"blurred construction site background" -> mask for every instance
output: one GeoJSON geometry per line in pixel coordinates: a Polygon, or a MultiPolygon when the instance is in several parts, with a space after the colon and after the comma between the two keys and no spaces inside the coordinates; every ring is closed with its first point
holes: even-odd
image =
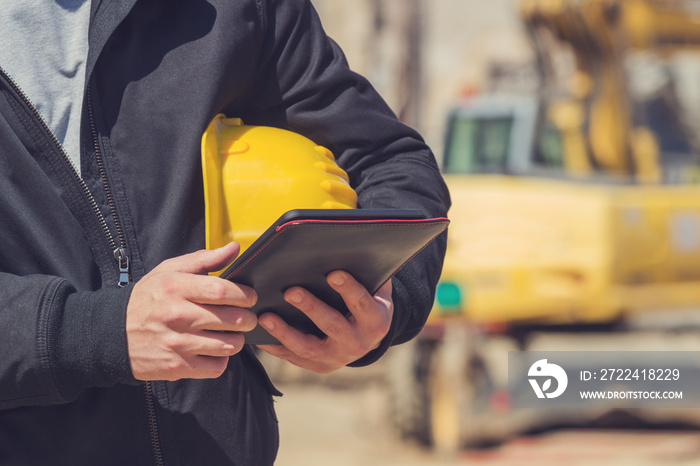
{"type": "Polygon", "coordinates": [[[436,154],[453,196],[447,257],[433,312],[426,328],[414,342],[395,348],[374,367],[317,377],[268,359],[264,362],[286,395],[278,403],[283,438],[279,464],[553,464],[692,464],[700,455],[700,413],[695,410],[521,411],[509,409],[507,386],[508,350],[577,350],[700,351],[700,24],[700,0],[686,0],[313,0],[329,35],[344,49],[351,67],[368,78],[404,122],[420,130],[436,154]],[[545,447],[522,448],[522,436],[536,435],[545,447]],[[603,439],[618,439],[611,448],[603,439]]]}

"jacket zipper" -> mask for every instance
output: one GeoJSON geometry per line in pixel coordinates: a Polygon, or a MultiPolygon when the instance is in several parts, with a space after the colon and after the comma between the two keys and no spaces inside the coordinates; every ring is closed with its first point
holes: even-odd
{"type": "MultiPolygon", "coordinates": [[[[118,286],[125,287],[130,283],[129,270],[129,258],[126,246],[126,236],[117,215],[116,202],[109,182],[105,163],[100,146],[93,113],[91,85],[87,85],[86,95],[88,115],[91,134],[93,141],[96,160],[109,207],[113,218],[120,247],[114,247],[114,256],[117,261],[120,272],[118,286]]],[[[155,461],[157,466],[164,466],[164,460],[159,435],[158,422],[151,382],[147,381],[144,385],[144,389],[151,445],[155,461]]],[[[110,234],[111,242],[116,246],[110,234]]]]}
{"type": "Polygon", "coordinates": [[[151,442],[152,448],[157,466],[164,466],[164,460],[160,443],[157,416],[154,397],[152,390],[152,383],[148,380],[145,384],[146,404],[149,423],[151,442]]]}
{"type": "MultiPolygon", "coordinates": [[[[119,269],[120,275],[118,282],[118,286],[123,287],[129,284],[129,261],[125,239],[116,214],[116,207],[112,199],[110,207],[118,233],[120,231],[119,246],[115,241],[106,221],[85,181],[80,177],[61,144],[46,123],[36,108],[31,102],[24,92],[8,74],[0,67],[0,74],[9,84],[30,110],[35,118],[44,130],[49,136],[51,140],[70,169],[71,173],[78,182],[80,187],[97,217],[98,221],[107,240],[112,250],[119,269]]],[[[104,165],[103,162],[100,171],[104,186],[109,186],[105,174],[103,174],[104,165]]],[[[94,135],[94,126],[92,122],[92,115],[90,117],[94,135]]],[[[111,196],[111,188],[109,193],[108,198],[111,196]]],[[[95,137],[95,143],[97,149],[97,142],[95,137]]]]}
{"type": "MultiPolygon", "coordinates": [[[[119,270],[118,287],[126,287],[130,281],[130,266],[125,234],[117,216],[116,204],[108,179],[105,165],[100,148],[93,116],[90,87],[87,90],[87,101],[89,121],[98,166],[110,209],[117,232],[119,244],[116,242],[98,205],[84,180],[80,177],[61,144],[48,126],[43,118],[24,92],[8,74],[0,66],[0,75],[12,88],[30,110],[43,129],[50,138],[81,188],[97,218],[101,228],[111,248],[119,270]]],[[[144,386],[149,424],[150,438],[157,466],[164,466],[164,461],[159,436],[155,405],[151,382],[146,382],[144,386]]]]}
{"type": "MultiPolygon", "coordinates": [[[[117,212],[116,204],[112,190],[108,178],[105,164],[100,147],[93,115],[93,111],[90,85],[88,83],[86,95],[89,123],[94,146],[96,160],[109,207],[117,233],[118,246],[108,228],[106,230],[119,270],[119,277],[117,285],[120,287],[126,287],[130,282],[130,266],[125,234],[118,217],[117,212]]],[[[98,212],[106,228],[106,223],[98,207],[98,212]]]]}

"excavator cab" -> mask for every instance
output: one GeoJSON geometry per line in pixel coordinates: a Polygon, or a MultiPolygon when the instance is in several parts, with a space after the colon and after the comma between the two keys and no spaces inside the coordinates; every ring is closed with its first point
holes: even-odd
{"type": "Polygon", "coordinates": [[[445,174],[509,174],[522,176],[537,175],[561,176],[564,162],[561,133],[549,120],[541,121],[541,107],[534,97],[518,95],[484,95],[469,99],[453,109],[448,116],[444,156],[442,166],[445,174]]]}

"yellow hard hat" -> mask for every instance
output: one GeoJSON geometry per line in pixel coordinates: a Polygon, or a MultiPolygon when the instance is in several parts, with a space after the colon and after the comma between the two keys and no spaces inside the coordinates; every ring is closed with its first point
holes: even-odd
{"type": "Polygon", "coordinates": [[[327,149],[298,134],[289,131],[271,127],[243,125],[240,119],[226,117],[220,113],[211,122],[203,135],[201,149],[205,194],[206,247],[211,250],[233,241],[240,242],[242,253],[276,220],[287,211],[295,209],[356,208],[357,195],[350,186],[347,174],[336,164],[333,154],[327,149]]]}

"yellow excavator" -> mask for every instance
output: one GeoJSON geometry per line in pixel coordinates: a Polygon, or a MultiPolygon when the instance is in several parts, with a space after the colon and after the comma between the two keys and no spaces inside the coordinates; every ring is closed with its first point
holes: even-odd
{"type": "Polygon", "coordinates": [[[688,104],[673,93],[673,81],[642,99],[634,91],[634,82],[645,84],[639,64],[664,71],[669,61],[700,46],[700,11],[679,0],[523,0],[519,11],[536,53],[541,85],[539,92],[526,95],[495,93],[471,96],[458,103],[448,117],[446,144],[442,167],[453,198],[447,256],[432,315],[423,333],[413,344],[395,349],[391,375],[394,421],[402,435],[416,438],[441,450],[454,451],[466,444],[501,440],[538,425],[584,421],[581,413],[570,419],[557,413],[514,412],[507,407],[507,351],[540,349],[553,350],[634,349],[655,349],[643,332],[667,332],[671,320],[682,314],[679,325],[690,332],[689,316],[700,315],[700,154],[690,120],[681,109],[688,104]]]}

